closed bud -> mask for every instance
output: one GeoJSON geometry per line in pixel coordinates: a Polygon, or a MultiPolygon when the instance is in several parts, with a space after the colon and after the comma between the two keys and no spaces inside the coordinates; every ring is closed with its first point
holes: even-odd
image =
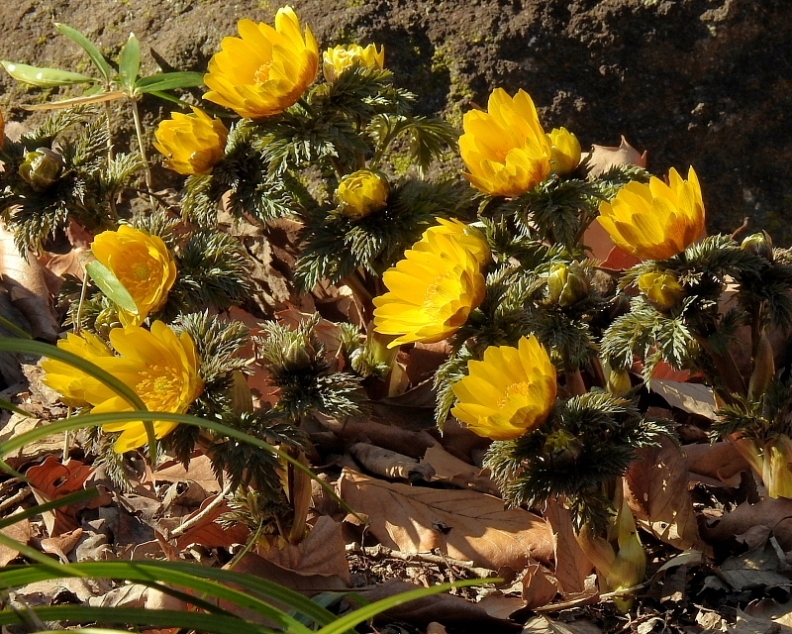
{"type": "Polygon", "coordinates": [[[773,251],[773,246],[771,236],[765,231],[751,235],[744,239],[741,245],[742,250],[749,252],[764,258],[771,262],[774,260],[773,251]]]}
{"type": "Polygon", "coordinates": [[[566,308],[574,305],[586,297],[589,292],[589,284],[584,271],[576,262],[569,264],[558,264],[552,267],[547,279],[548,295],[550,301],[566,308]]]}
{"type": "Polygon", "coordinates": [[[344,215],[355,219],[364,217],[387,206],[387,200],[389,189],[387,182],[384,177],[373,171],[363,169],[348,175],[340,183],[335,196],[340,212],[344,215]]]}
{"type": "Polygon", "coordinates": [[[792,461],[792,440],[785,434],[780,434],[764,444],[762,478],[769,497],[774,498],[792,498],[792,472],[790,468],[792,461]]]}
{"type": "Polygon", "coordinates": [[[581,156],[581,149],[580,144],[576,136],[562,127],[554,129],[547,135],[552,145],[552,156],[550,162],[552,167],[559,175],[563,176],[569,174],[575,170],[580,162],[581,156]]]}
{"type": "Polygon", "coordinates": [[[606,362],[602,363],[604,373],[606,378],[606,390],[615,396],[622,396],[628,392],[632,387],[630,376],[628,371],[624,369],[614,369],[606,362]]]}
{"type": "Polygon", "coordinates": [[[238,370],[233,372],[232,377],[232,382],[229,392],[231,408],[234,413],[239,414],[253,412],[254,410],[252,393],[248,384],[245,375],[238,370]]]}
{"type": "Polygon", "coordinates": [[[750,399],[755,400],[759,398],[765,392],[775,376],[776,370],[773,350],[769,340],[764,330],[759,339],[756,353],[754,359],[754,366],[749,385],[749,390],[748,394],[750,399]]]}
{"type": "Polygon", "coordinates": [[[545,453],[549,454],[556,466],[569,465],[575,462],[582,452],[582,448],[579,440],[572,434],[564,430],[557,430],[549,435],[546,439],[543,448],[545,453]]]}
{"type": "Polygon", "coordinates": [[[684,289],[673,272],[667,271],[650,271],[639,276],[637,283],[638,287],[652,305],[662,312],[666,312],[677,306],[685,296],[684,289]]]}
{"type": "Polygon", "coordinates": [[[47,148],[38,148],[37,150],[31,151],[26,153],[24,162],[19,166],[19,174],[35,191],[42,192],[48,189],[58,181],[63,167],[63,160],[61,155],[47,148]]]}

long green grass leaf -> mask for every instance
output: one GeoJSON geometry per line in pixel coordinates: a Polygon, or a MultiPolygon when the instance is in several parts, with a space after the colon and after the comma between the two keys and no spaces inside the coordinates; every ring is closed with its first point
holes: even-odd
{"type": "Polygon", "coordinates": [[[135,84],[138,77],[140,65],[140,43],[132,32],[120,53],[118,62],[120,83],[131,93],[135,88],[135,84]]]}
{"type": "Polygon", "coordinates": [[[171,72],[152,75],[139,79],[136,83],[137,90],[144,93],[182,88],[189,88],[203,86],[203,73],[183,71],[185,72],[171,72]]]}
{"type": "Polygon", "coordinates": [[[33,338],[30,334],[18,326],[8,319],[0,315],[0,326],[1,326],[17,336],[22,338],[29,339],[33,338]]]}
{"type": "Polygon", "coordinates": [[[18,407],[5,399],[0,398],[0,409],[5,409],[12,412],[25,417],[34,418],[34,416],[28,412],[18,407]]]}
{"type": "Polygon", "coordinates": [[[76,42],[87,54],[102,75],[108,85],[112,80],[114,73],[109,63],[96,46],[79,31],[63,23],[55,23],[55,27],[60,33],[76,42]]]}
{"type": "Polygon", "coordinates": [[[43,553],[36,549],[7,536],[0,531],[0,544],[17,551],[25,557],[37,562],[42,566],[50,569],[53,573],[59,577],[83,577],[87,575],[74,571],[71,564],[66,564],[60,563],[56,560],[49,557],[43,553]]]}
{"type": "Polygon", "coordinates": [[[18,81],[40,87],[51,87],[95,82],[96,79],[82,74],[49,67],[39,67],[2,60],[0,63],[11,76],[18,81]]]}
{"type": "Polygon", "coordinates": [[[131,295],[128,290],[111,270],[96,259],[85,266],[86,270],[91,278],[105,295],[122,309],[133,314],[138,314],[139,310],[134,299],[131,295]]]}

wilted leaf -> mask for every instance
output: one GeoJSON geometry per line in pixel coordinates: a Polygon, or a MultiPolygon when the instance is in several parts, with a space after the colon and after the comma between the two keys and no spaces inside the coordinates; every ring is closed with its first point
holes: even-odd
{"type": "Polygon", "coordinates": [[[661,446],[639,450],[639,459],[632,463],[625,478],[625,493],[629,504],[641,526],[647,528],[659,539],[681,550],[707,550],[699,535],[697,523],[688,488],[687,460],[679,447],[671,439],[663,438],[661,446]]]}
{"type": "Polygon", "coordinates": [[[717,419],[716,412],[718,408],[712,388],[702,384],[683,382],[661,379],[653,379],[650,384],[650,389],[664,398],[672,407],[713,420],[717,419]]]}
{"type": "Polygon", "coordinates": [[[185,481],[191,481],[197,483],[208,493],[217,493],[222,489],[212,468],[210,459],[206,455],[201,454],[192,456],[186,469],[179,461],[171,461],[159,466],[153,475],[155,482],[169,482],[173,483],[185,481]]]}
{"type": "Polygon", "coordinates": [[[67,555],[73,550],[82,536],[83,532],[83,528],[77,528],[72,531],[59,536],[47,538],[41,540],[41,548],[43,552],[58,556],[61,562],[67,564],[69,563],[67,555]]]}
{"type": "Polygon", "coordinates": [[[402,454],[367,443],[356,443],[349,448],[351,454],[365,470],[373,474],[384,477],[412,481],[429,481],[434,475],[434,470],[431,465],[402,454]]]}
{"type": "Polygon", "coordinates": [[[553,620],[547,617],[541,615],[532,618],[527,621],[524,626],[521,634],[599,634],[603,631],[592,623],[585,621],[578,621],[564,622],[553,620]]]}
{"type": "Polygon", "coordinates": [[[470,489],[496,496],[500,495],[499,489],[489,476],[488,472],[470,464],[450,454],[438,442],[427,450],[421,462],[433,467],[434,473],[432,480],[451,484],[463,489],[470,489]]]}
{"type": "Polygon", "coordinates": [[[687,457],[689,471],[691,476],[707,485],[737,487],[741,482],[740,473],[750,471],[751,467],[745,459],[736,449],[731,442],[722,442],[711,444],[698,444],[686,445],[681,448],[687,457]]]}
{"type": "Polygon", "coordinates": [[[532,609],[543,606],[551,602],[561,590],[557,579],[548,574],[545,568],[537,563],[530,563],[526,569],[522,579],[523,589],[522,597],[525,601],[526,607],[532,609]]]}
{"type": "Polygon", "coordinates": [[[552,528],[555,544],[555,575],[563,592],[567,594],[584,592],[585,588],[585,581],[593,569],[593,565],[581,548],[575,536],[570,512],[564,508],[555,500],[550,500],[547,505],[545,515],[552,528]]]}
{"type": "Polygon", "coordinates": [[[762,528],[766,537],[774,536],[784,552],[792,552],[792,499],[780,498],[776,499],[765,498],[755,504],[744,502],[732,511],[724,513],[720,519],[709,523],[702,528],[703,535],[707,541],[719,545],[726,546],[736,541],[748,541],[742,536],[750,536],[750,532],[762,528]]]}
{"type": "MultiPolygon", "coordinates": [[[[26,546],[31,539],[32,533],[29,519],[23,519],[0,530],[5,536],[15,540],[26,546]]],[[[0,568],[5,567],[19,555],[18,551],[4,544],[0,544],[0,568]]]]}
{"type": "Polygon", "coordinates": [[[619,146],[605,146],[593,144],[590,152],[584,154],[581,158],[581,162],[587,161],[587,173],[590,178],[594,178],[607,172],[614,167],[632,165],[646,168],[647,162],[647,151],[641,153],[629,144],[622,134],[619,146]]]}
{"type": "Polygon", "coordinates": [[[284,569],[306,576],[336,577],[342,579],[346,584],[350,583],[349,568],[345,553],[345,542],[342,535],[343,525],[333,521],[331,517],[323,516],[318,519],[315,525],[301,543],[295,545],[287,544],[282,547],[273,546],[267,551],[257,553],[264,559],[284,569]]]}
{"type": "MultiPolygon", "coordinates": [[[[201,518],[200,522],[190,528],[177,539],[176,545],[181,551],[193,544],[197,544],[211,548],[228,547],[234,544],[244,544],[249,536],[249,529],[241,523],[225,528],[215,521],[222,515],[230,511],[228,504],[224,502],[201,518]]],[[[216,497],[211,497],[206,499],[199,509],[184,520],[186,522],[201,514],[208,505],[214,501],[216,497]]]]}
{"type": "Polygon", "coordinates": [[[523,570],[533,558],[548,564],[553,559],[553,540],[549,525],[538,516],[519,508],[505,509],[502,499],[472,491],[441,490],[384,482],[345,468],[339,481],[339,488],[342,498],[354,508],[366,512],[370,521],[370,530],[385,547],[410,553],[438,551],[454,559],[472,561],[474,565],[495,570],[507,568],[517,571],[523,570]]]}
{"type": "MultiPolygon", "coordinates": [[[[26,474],[38,503],[46,503],[82,489],[86,479],[92,470],[89,466],[75,460],[69,460],[64,464],[54,456],[49,456],[42,464],[28,469],[26,474]]],[[[42,513],[49,537],[56,537],[76,529],[79,524],[76,519],[77,507],[68,506],[42,513]]]]}
{"type": "Polygon", "coordinates": [[[31,327],[31,335],[35,338],[51,342],[56,341],[59,331],[59,325],[44,277],[42,267],[32,255],[27,259],[20,253],[15,244],[12,233],[0,226],[0,281],[7,290],[12,304],[24,315],[31,327]]]}

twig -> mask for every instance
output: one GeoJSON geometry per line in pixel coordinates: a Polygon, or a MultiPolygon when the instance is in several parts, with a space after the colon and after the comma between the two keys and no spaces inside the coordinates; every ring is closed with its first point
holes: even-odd
{"type": "Polygon", "coordinates": [[[441,555],[436,555],[432,553],[405,553],[393,550],[380,544],[372,547],[353,547],[352,550],[358,550],[368,557],[375,558],[390,558],[408,562],[412,561],[433,563],[456,567],[468,570],[475,575],[481,578],[486,578],[496,575],[496,572],[490,569],[475,566],[474,562],[458,560],[441,555]]]}
{"type": "Polygon", "coordinates": [[[170,537],[176,537],[181,535],[191,528],[196,525],[225,501],[225,497],[231,490],[231,483],[229,482],[224,488],[222,492],[199,513],[176,528],[170,533],[170,537]]]}
{"type": "Polygon", "coordinates": [[[27,487],[22,489],[14,495],[0,502],[0,512],[4,511],[18,503],[24,500],[32,494],[32,490],[27,487]]]}

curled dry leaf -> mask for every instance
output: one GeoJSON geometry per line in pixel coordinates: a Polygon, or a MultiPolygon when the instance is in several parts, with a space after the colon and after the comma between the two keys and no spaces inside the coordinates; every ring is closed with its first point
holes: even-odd
{"type": "MultiPolygon", "coordinates": [[[[2,534],[23,544],[27,545],[32,536],[32,531],[29,519],[23,519],[0,530],[2,534]]],[[[20,554],[17,550],[4,544],[0,544],[0,568],[4,567],[16,558],[20,554]]],[[[24,510],[20,507],[16,512],[20,512],[24,510]]]]}
{"type": "Polygon", "coordinates": [[[242,544],[246,542],[250,532],[246,526],[238,524],[225,528],[215,521],[231,510],[225,501],[207,513],[202,515],[207,506],[216,500],[214,496],[206,499],[201,506],[185,520],[185,524],[201,515],[200,520],[183,533],[176,541],[177,549],[184,550],[192,544],[196,544],[211,548],[226,547],[236,544],[242,544]]]}
{"type": "Polygon", "coordinates": [[[619,146],[606,146],[593,144],[590,152],[581,155],[581,163],[586,163],[588,178],[594,178],[602,175],[614,167],[632,165],[646,168],[648,151],[641,153],[629,144],[622,134],[619,146]]]}
{"type": "Polygon", "coordinates": [[[399,479],[414,482],[431,480],[435,473],[432,466],[424,462],[420,463],[414,458],[367,443],[356,443],[350,447],[349,451],[365,470],[376,475],[393,479],[399,479]]]}
{"type": "Polygon", "coordinates": [[[491,479],[488,471],[472,465],[448,453],[438,442],[427,450],[421,462],[431,467],[435,473],[431,480],[451,484],[463,489],[470,489],[495,496],[500,496],[499,489],[491,479]]]}
{"type": "Polygon", "coordinates": [[[505,509],[502,499],[472,491],[442,490],[384,482],[345,468],[338,484],[341,496],[352,508],[363,510],[368,514],[371,531],[385,547],[412,553],[437,551],[454,559],[472,561],[474,565],[494,570],[507,569],[522,571],[532,559],[547,563],[553,560],[553,538],[548,524],[538,516],[519,508],[505,509]]]}
{"type": "Polygon", "coordinates": [[[52,342],[56,341],[60,329],[41,265],[33,256],[25,259],[15,245],[12,233],[0,226],[0,281],[8,292],[12,304],[24,315],[31,327],[31,335],[35,338],[52,342]]]}
{"type": "Polygon", "coordinates": [[[217,493],[222,489],[212,468],[211,461],[205,454],[193,454],[186,469],[181,462],[173,460],[159,466],[153,475],[155,482],[167,482],[174,483],[186,481],[191,481],[197,483],[209,494],[217,493]]]}
{"type": "MultiPolygon", "coordinates": [[[[82,489],[87,478],[92,471],[91,467],[75,460],[70,460],[64,463],[54,456],[49,456],[42,464],[28,469],[26,475],[37,501],[41,504],[54,500],[82,489]]],[[[76,516],[78,508],[74,506],[67,506],[42,513],[49,537],[56,537],[79,528],[76,516]]]]}
{"type": "Polygon", "coordinates": [[[722,441],[712,444],[696,444],[686,445],[681,448],[686,453],[690,477],[710,486],[722,486],[735,487],[739,486],[741,479],[740,474],[751,469],[750,465],[731,443],[722,441]]]}
{"type": "Polygon", "coordinates": [[[701,384],[654,378],[649,385],[651,390],[663,397],[670,406],[678,408],[684,411],[704,417],[710,420],[717,419],[716,411],[718,407],[713,389],[708,386],[701,384]]]}
{"type": "Polygon", "coordinates": [[[350,583],[350,574],[345,552],[345,543],[342,532],[344,524],[335,522],[330,517],[324,516],[319,518],[304,540],[296,545],[286,544],[281,547],[274,545],[265,552],[257,551],[260,557],[282,568],[304,576],[334,577],[342,579],[346,585],[350,583]]]}
{"type": "Polygon", "coordinates": [[[526,569],[522,579],[523,589],[522,596],[525,602],[525,607],[532,609],[546,605],[552,601],[561,590],[558,580],[548,573],[544,567],[534,561],[526,569]]]}
{"type": "Polygon", "coordinates": [[[640,525],[650,531],[660,540],[682,550],[694,549],[706,552],[708,548],[700,537],[688,487],[687,457],[671,439],[663,438],[661,446],[638,450],[639,459],[632,463],[625,477],[625,496],[640,525]]]}
{"type": "Polygon", "coordinates": [[[68,555],[75,547],[82,537],[83,533],[83,528],[78,528],[70,532],[65,533],[59,536],[47,538],[41,540],[41,549],[43,552],[56,555],[63,564],[69,564],[68,555]]]}
{"type": "Polygon", "coordinates": [[[563,593],[568,594],[585,592],[586,587],[586,580],[592,571],[593,565],[581,548],[575,536],[570,513],[567,509],[560,505],[556,499],[550,499],[547,504],[545,511],[545,516],[552,528],[554,539],[555,576],[563,593]]]}
{"type": "Polygon", "coordinates": [[[792,499],[782,498],[765,498],[755,504],[744,502],[731,511],[724,513],[720,519],[710,521],[702,527],[702,533],[706,540],[715,546],[724,549],[731,549],[735,542],[750,543],[755,542],[757,529],[762,529],[766,537],[774,536],[783,552],[792,552],[792,499]]]}

